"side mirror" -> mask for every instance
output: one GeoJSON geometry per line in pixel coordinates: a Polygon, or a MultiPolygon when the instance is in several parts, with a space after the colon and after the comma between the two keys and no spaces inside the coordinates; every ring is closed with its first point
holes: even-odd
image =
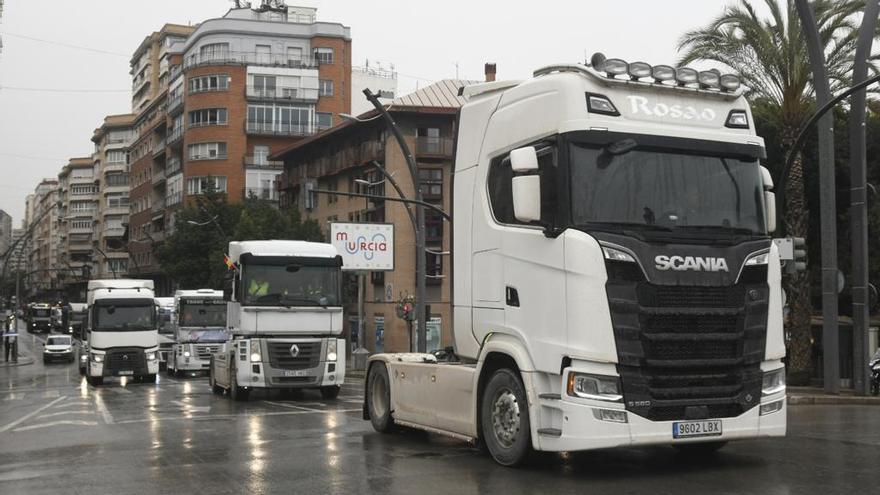
{"type": "Polygon", "coordinates": [[[223,291],[223,295],[224,301],[229,302],[233,300],[233,294],[234,276],[227,276],[224,278],[223,291]]]}
{"type": "Polygon", "coordinates": [[[541,219],[541,207],[540,176],[533,174],[539,170],[537,154],[534,147],[529,146],[510,151],[510,163],[512,171],[515,175],[512,180],[512,190],[514,213],[515,218],[522,222],[530,223],[541,219]]]}
{"type": "Polygon", "coordinates": [[[762,186],[764,191],[765,213],[765,222],[768,233],[772,233],[776,231],[776,200],[775,195],[772,191],[774,185],[770,171],[765,167],[761,166],[760,169],[762,180],[762,186]]]}

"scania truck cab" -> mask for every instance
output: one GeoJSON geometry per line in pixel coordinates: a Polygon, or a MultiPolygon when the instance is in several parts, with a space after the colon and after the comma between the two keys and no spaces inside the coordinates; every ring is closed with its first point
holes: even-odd
{"type": "Polygon", "coordinates": [[[231,241],[228,256],[233,267],[224,289],[224,297],[227,301],[227,324],[231,339],[222,351],[213,356],[210,368],[210,384],[216,393],[226,389],[234,400],[247,400],[252,389],[319,389],[324,398],[336,398],[345,377],[345,341],[342,337],[343,311],[341,300],[341,259],[333,245],[300,241],[231,241]]]}
{"type": "Polygon", "coordinates": [[[786,418],[780,258],[769,234],[775,229],[773,183],[761,162],[765,151],[736,76],[596,57],[592,65],[566,64],[541,68],[528,81],[483,83],[461,89],[467,101],[460,111],[454,173],[453,302],[456,363],[437,362],[431,354],[381,354],[370,356],[363,413],[378,431],[389,432],[395,423],[482,443],[497,462],[506,466],[521,463],[529,451],[576,451],[622,446],[669,444],[687,450],[712,451],[730,440],[785,435],[786,418]]]}
{"type": "Polygon", "coordinates": [[[93,280],[88,282],[88,305],[89,317],[86,334],[88,346],[88,364],[85,371],[88,382],[93,385],[101,385],[105,377],[130,377],[135,380],[153,382],[158,371],[158,326],[156,305],[154,299],[154,286],[152,280],[137,280],[115,279],[111,280],[93,280]]]}
{"type": "Polygon", "coordinates": [[[213,354],[221,351],[229,336],[226,323],[227,313],[227,304],[223,297],[223,292],[210,289],[200,289],[198,290],[177,290],[174,299],[174,316],[173,323],[175,343],[169,356],[168,365],[169,374],[179,375],[186,372],[207,371],[210,365],[210,359],[213,354]]]}

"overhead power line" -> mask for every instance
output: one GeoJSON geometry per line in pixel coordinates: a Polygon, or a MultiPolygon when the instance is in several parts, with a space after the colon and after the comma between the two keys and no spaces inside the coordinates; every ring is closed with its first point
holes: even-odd
{"type": "Polygon", "coordinates": [[[6,32],[0,32],[0,34],[7,36],[54,45],[74,49],[115,56],[130,58],[131,55],[118,52],[109,51],[100,49],[66,43],[23,35],[6,32]]]}

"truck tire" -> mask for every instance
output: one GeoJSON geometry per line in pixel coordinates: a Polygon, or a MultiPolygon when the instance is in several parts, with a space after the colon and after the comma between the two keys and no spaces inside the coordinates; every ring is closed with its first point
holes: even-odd
{"type": "Polygon", "coordinates": [[[148,374],[143,377],[143,381],[146,383],[156,383],[157,375],[158,374],[148,374]]]}
{"type": "Polygon", "coordinates": [[[480,400],[481,436],[486,448],[495,461],[504,466],[515,466],[524,462],[531,452],[530,422],[527,397],[521,380],[517,373],[509,369],[503,368],[495,371],[489,379],[480,400]]]}
{"type": "Polygon", "coordinates": [[[725,441],[714,441],[712,442],[706,442],[682,444],[674,444],[673,447],[677,449],[682,455],[688,456],[699,457],[714,454],[728,443],[725,441]]]}
{"type": "Polygon", "coordinates": [[[215,377],[213,356],[210,361],[209,372],[209,386],[211,387],[212,393],[219,395],[223,393],[223,388],[217,384],[215,377]]]}
{"type": "Polygon", "coordinates": [[[230,397],[235,401],[240,401],[244,402],[249,400],[249,390],[238,386],[236,369],[234,366],[231,370],[230,382],[230,397]]]}
{"type": "Polygon", "coordinates": [[[95,387],[99,386],[103,384],[103,377],[97,377],[87,376],[87,380],[88,384],[93,386],[95,387]]]}
{"type": "Polygon", "coordinates": [[[327,386],[319,388],[323,399],[330,400],[336,399],[338,397],[341,387],[339,386],[327,386]]]}
{"type": "Polygon", "coordinates": [[[386,365],[381,362],[375,362],[370,368],[367,385],[367,397],[365,398],[372,426],[377,432],[384,433],[392,433],[394,424],[391,410],[390,397],[390,382],[386,365]]]}

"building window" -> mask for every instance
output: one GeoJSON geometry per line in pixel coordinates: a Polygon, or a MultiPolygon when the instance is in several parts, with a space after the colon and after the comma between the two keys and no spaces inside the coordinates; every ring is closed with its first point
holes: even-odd
{"type": "Polygon", "coordinates": [[[127,272],[128,261],[120,259],[112,259],[108,260],[106,264],[108,272],[117,273],[117,274],[127,272]]]}
{"type": "MultiPolygon", "coordinates": [[[[330,177],[326,185],[326,190],[335,192],[338,191],[338,179],[335,177],[330,177]]],[[[327,200],[328,204],[335,204],[338,200],[338,196],[334,194],[327,194],[327,200]]]]}
{"type": "Polygon", "coordinates": [[[207,44],[200,47],[199,55],[202,61],[219,60],[225,59],[229,57],[229,43],[214,43],[212,44],[207,44]]]}
{"type": "Polygon", "coordinates": [[[228,122],[227,109],[223,108],[214,108],[210,109],[202,109],[189,112],[189,127],[196,127],[210,125],[226,125],[228,122]]]}
{"type": "Polygon", "coordinates": [[[319,48],[315,48],[314,53],[315,59],[317,63],[321,65],[330,64],[334,64],[334,52],[333,48],[323,47],[319,48]]]}
{"type": "Polygon", "coordinates": [[[316,120],[316,124],[317,130],[321,130],[328,129],[332,126],[332,113],[322,112],[315,112],[316,120]]]}
{"type": "Polygon", "coordinates": [[[187,191],[188,195],[195,195],[202,194],[210,190],[217,192],[226,192],[227,182],[227,178],[224,176],[209,176],[207,177],[193,177],[187,179],[187,191]]]}
{"type": "Polygon", "coordinates": [[[254,96],[259,96],[263,97],[274,96],[276,95],[276,87],[277,79],[275,76],[253,75],[253,92],[254,96]]]}
{"type": "Polygon", "coordinates": [[[85,202],[79,201],[81,202],[74,202],[70,203],[70,211],[78,213],[81,212],[88,212],[93,211],[97,208],[94,202],[85,202]]]}
{"type": "Polygon", "coordinates": [[[262,45],[258,44],[255,45],[256,59],[256,63],[261,64],[269,64],[272,60],[272,54],[271,45],[262,45]]]}
{"type": "Polygon", "coordinates": [[[319,96],[333,96],[334,90],[333,80],[319,80],[319,96]]]}
{"type": "Polygon", "coordinates": [[[190,78],[189,83],[189,94],[210,91],[223,91],[228,90],[230,79],[228,75],[222,74],[217,75],[209,75],[190,78]]]}
{"type": "Polygon", "coordinates": [[[268,164],[268,157],[270,153],[270,147],[263,145],[255,145],[254,147],[253,164],[259,166],[264,166],[268,164]]]}
{"type": "Polygon", "coordinates": [[[248,105],[247,132],[292,135],[304,135],[311,132],[310,108],[306,107],[283,105],[248,105]]]}
{"type": "Polygon", "coordinates": [[[111,165],[128,164],[128,156],[127,152],[120,150],[109,150],[106,154],[107,165],[111,165]]]}
{"type": "Polygon", "coordinates": [[[422,195],[425,200],[433,202],[439,200],[442,202],[443,194],[443,170],[439,168],[434,168],[430,169],[426,168],[419,168],[419,176],[422,194],[422,195]]]}
{"type": "Polygon", "coordinates": [[[112,208],[129,207],[129,197],[125,196],[111,196],[113,195],[107,197],[107,207],[112,208]]]}
{"type": "Polygon", "coordinates": [[[129,174],[119,173],[112,174],[107,174],[105,178],[105,183],[106,187],[124,187],[130,185],[130,178],[129,174]]]}
{"type": "MultiPolygon", "coordinates": [[[[438,285],[442,283],[442,261],[443,255],[426,252],[426,283],[430,285],[438,285]]],[[[431,251],[439,252],[443,250],[439,247],[432,247],[431,251]]]]}
{"type": "Polygon", "coordinates": [[[71,188],[71,195],[75,196],[90,195],[97,193],[97,187],[92,185],[72,185],[71,188]]]}
{"type": "Polygon", "coordinates": [[[208,143],[202,143],[192,144],[188,146],[188,154],[189,160],[202,160],[225,159],[227,155],[227,146],[225,142],[210,142],[208,143]]]}

